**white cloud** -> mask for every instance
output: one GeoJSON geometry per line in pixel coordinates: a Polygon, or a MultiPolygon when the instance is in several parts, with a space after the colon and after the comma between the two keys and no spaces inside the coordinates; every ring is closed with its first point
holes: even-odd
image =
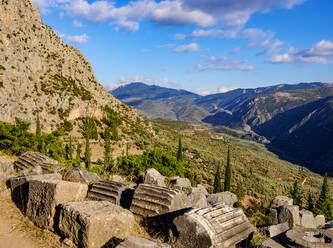
{"type": "Polygon", "coordinates": [[[232,90],[236,89],[237,88],[221,87],[215,90],[210,90],[199,88],[197,88],[191,91],[193,92],[200,95],[204,96],[214,94],[221,93],[225,93],[232,90]]]}
{"type": "Polygon", "coordinates": [[[230,51],[232,52],[230,53],[235,54],[240,52],[240,48],[235,48],[230,51]]]}
{"type": "Polygon", "coordinates": [[[124,20],[126,19],[119,19],[121,20],[116,20],[112,22],[111,21],[111,25],[116,25],[129,32],[134,32],[139,30],[139,23],[134,21],[124,20]]]}
{"type": "Polygon", "coordinates": [[[170,44],[163,44],[158,46],[158,48],[172,48],[176,45],[172,44],[168,43],[170,44]]]}
{"type": "Polygon", "coordinates": [[[67,37],[67,40],[71,43],[86,43],[88,40],[88,35],[84,33],[85,34],[75,36],[71,36],[67,37]]]}
{"type": "Polygon", "coordinates": [[[310,48],[299,51],[292,47],[288,49],[285,53],[274,55],[267,61],[274,64],[287,63],[302,63],[306,64],[310,63],[323,64],[333,64],[333,60],[330,60],[329,57],[333,56],[333,42],[325,40],[320,41],[310,48]]]}
{"type": "Polygon", "coordinates": [[[184,34],[175,34],[174,37],[176,40],[185,40],[186,39],[186,35],[184,34]]]}
{"type": "Polygon", "coordinates": [[[77,28],[83,27],[83,24],[80,22],[76,20],[74,20],[72,24],[74,27],[79,27],[77,28]]]}
{"type": "Polygon", "coordinates": [[[196,43],[189,43],[191,44],[181,45],[179,46],[174,49],[175,52],[191,52],[198,51],[200,50],[200,46],[196,43]]]}
{"type": "Polygon", "coordinates": [[[120,77],[118,81],[119,81],[119,84],[126,84],[134,82],[140,82],[157,85],[162,84],[166,84],[170,83],[170,82],[169,78],[166,77],[158,79],[150,77],[151,76],[130,76],[126,77],[120,77]]]}

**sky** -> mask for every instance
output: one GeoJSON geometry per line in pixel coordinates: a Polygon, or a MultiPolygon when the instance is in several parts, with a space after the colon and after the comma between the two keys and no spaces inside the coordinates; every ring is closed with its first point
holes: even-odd
{"type": "Polygon", "coordinates": [[[65,43],[75,46],[82,51],[93,67],[97,80],[109,89],[131,82],[139,82],[189,90],[201,94],[208,94],[226,91],[235,88],[252,88],[284,83],[315,82],[333,82],[333,0],[138,0],[134,1],[118,0],[32,0],[40,10],[44,23],[52,27],[65,43]]]}

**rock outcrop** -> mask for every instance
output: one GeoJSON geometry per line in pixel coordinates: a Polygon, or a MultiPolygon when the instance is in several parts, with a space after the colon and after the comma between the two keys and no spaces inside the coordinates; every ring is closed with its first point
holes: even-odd
{"type": "Polygon", "coordinates": [[[99,248],[106,244],[110,239],[114,237],[122,239],[126,238],[130,234],[134,227],[135,221],[134,215],[129,211],[111,203],[106,201],[84,201],[82,202],[70,202],[62,204],[60,207],[59,226],[58,227],[62,235],[72,240],[77,246],[85,248],[99,248]]]}
{"type": "Polygon", "coordinates": [[[182,216],[175,218],[174,223],[179,233],[179,237],[177,241],[182,247],[201,248],[209,248],[216,247],[223,248],[232,247],[241,242],[247,240],[252,235],[254,228],[249,222],[242,210],[230,207],[223,204],[201,209],[194,209],[186,213],[182,216]]]}
{"type": "Polygon", "coordinates": [[[191,207],[191,203],[187,195],[177,190],[146,184],[140,184],[135,191],[130,210],[134,213],[141,216],[146,217],[152,217],[164,214],[178,210],[191,207]]]}

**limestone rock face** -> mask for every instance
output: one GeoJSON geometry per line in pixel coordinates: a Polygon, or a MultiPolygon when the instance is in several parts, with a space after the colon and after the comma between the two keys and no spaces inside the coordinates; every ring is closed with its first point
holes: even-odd
{"type": "Polygon", "coordinates": [[[299,210],[299,206],[295,205],[290,205],[286,206],[282,206],[280,209],[279,214],[279,223],[281,223],[288,222],[290,228],[294,227],[295,225],[299,225],[300,223],[300,217],[299,210]]]}
{"type": "Polygon", "coordinates": [[[101,180],[99,176],[96,173],[88,171],[84,169],[78,168],[72,168],[68,174],[66,175],[66,179],[73,182],[77,182],[84,183],[88,184],[95,183],[101,180]]]}
{"type": "Polygon", "coordinates": [[[182,247],[201,248],[222,248],[233,247],[237,244],[249,238],[254,231],[254,227],[251,225],[241,209],[232,208],[232,207],[221,204],[215,206],[201,209],[194,209],[174,219],[174,223],[179,233],[179,237],[177,241],[182,247]]]}
{"type": "MultiPolygon", "coordinates": [[[[40,167],[42,169],[42,173],[41,172],[36,172],[36,174],[40,174],[45,173],[55,172],[58,165],[58,162],[48,157],[43,154],[36,152],[27,152],[22,155],[16,160],[14,164],[16,168],[22,170],[31,168],[32,169],[40,167]]],[[[22,176],[27,175],[29,174],[22,174],[22,176]]],[[[31,174],[35,174],[33,173],[28,173],[31,174]]],[[[41,170],[37,169],[37,171],[41,170]]]]}
{"type": "Polygon", "coordinates": [[[130,209],[134,213],[141,216],[146,217],[151,217],[160,215],[164,214],[178,210],[191,207],[191,202],[187,195],[177,190],[170,189],[153,185],[144,184],[140,184],[135,191],[130,209]]]}
{"type": "Polygon", "coordinates": [[[321,215],[317,215],[315,218],[315,224],[317,228],[323,227],[325,224],[325,216],[321,215]]]}
{"type": "Polygon", "coordinates": [[[99,248],[106,244],[110,239],[114,237],[123,239],[126,238],[133,229],[135,222],[134,215],[129,211],[111,203],[106,201],[84,201],[82,202],[71,202],[65,203],[60,206],[59,229],[63,235],[72,240],[77,246],[87,248],[99,248]]]}
{"type": "Polygon", "coordinates": [[[156,186],[166,187],[165,182],[165,177],[160,174],[156,169],[152,168],[151,168],[147,170],[146,173],[144,181],[145,184],[158,185],[156,186]]]}
{"type": "Polygon", "coordinates": [[[87,184],[76,183],[58,180],[32,179],[34,180],[29,180],[29,190],[27,208],[26,215],[38,226],[47,228],[53,230],[55,211],[56,213],[56,207],[60,204],[71,201],[78,201],[83,200],[86,196],[88,188],[87,184]]]}
{"type": "Polygon", "coordinates": [[[272,207],[278,207],[282,206],[293,205],[293,199],[285,196],[278,196],[277,197],[276,196],[272,202],[271,208],[272,207]]]}
{"type": "Polygon", "coordinates": [[[230,192],[226,191],[227,192],[224,192],[213,194],[208,195],[207,197],[208,203],[212,205],[222,203],[229,206],[234,206],[234,205],[238,200],[236,195],[230,192]]]}
{"type": "Polygon", "coordinates": [[[29,194],[29,181],[32,180],[52,180],[61,181],[62,177],[60,174],[56,173],[52,174],[46,174],[40,175],[24,176],[12,177],[9,179],[11,188],[11,193],[12,199],[19,208],[25,212],[26,211],[29,194]]]}
{"type": "Polygon", "coordinates": [[[122,183],[102,180],[96,183],[94,183],[88,193],[88,199],[92,200],[107,201],[117,205],[120,205],[122,200],[124,201],[126,197],[125,191],[128,190],[128,186],[122,183]]]}
{"type": "Polygon", "coordinates": [[[129,237],[126,238],[125,241],[118,245],[116,248],[171,248],[171,246],[167,244],[163,244],[159,243],[146,239],[129,236],[129,237]]]}
{"type": "Polygon", "coordinates": [[[315,228],[317,227],[315,221],[313,214],[311,211],[305,210],[304,209],[300,211],[300,222],[301,226],[305,227],[306,228],[315,228]]]}

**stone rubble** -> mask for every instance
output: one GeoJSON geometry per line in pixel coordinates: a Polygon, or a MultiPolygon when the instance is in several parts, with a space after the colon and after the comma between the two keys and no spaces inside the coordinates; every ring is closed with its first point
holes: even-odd
{"type": "Polygon", "coordinates": [[[224,192],[213,194],[211,194],[207,196],[208,203],[211,205],[216,205],[214,204],[222,203],[224,204],[232,207],[238,200],[236,195],[230,192],[226,191],[224,192]]]}
{"type": "Polygon", "coordinates": [[[151,168],[147,170],[145,175],[144,184],[148,184],[155,185],[163,187],[166,187],[165,181],[165,177],[160,174],[156,169],[152,168],[151,168]]]}

